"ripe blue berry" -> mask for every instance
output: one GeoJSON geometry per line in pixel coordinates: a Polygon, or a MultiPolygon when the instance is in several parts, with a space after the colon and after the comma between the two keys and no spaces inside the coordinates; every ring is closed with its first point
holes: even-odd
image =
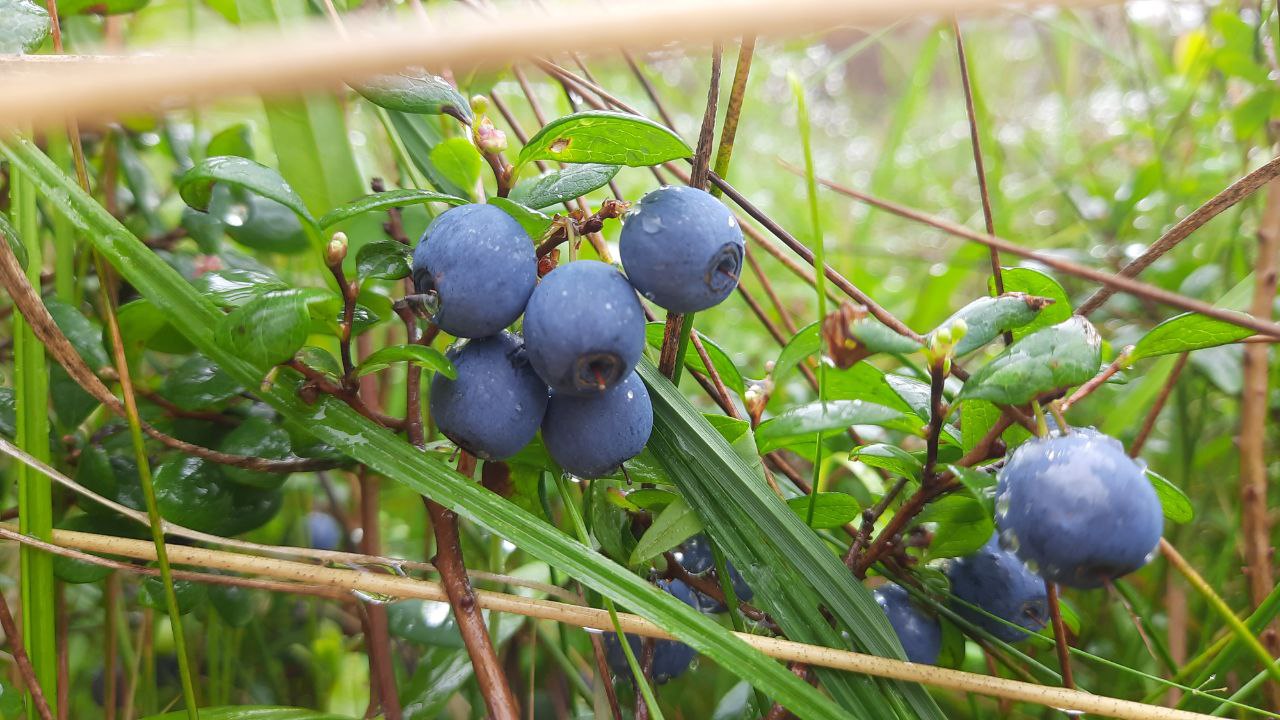
{"type": "MultiPolygon", "coordinates": [[[[953,561],[947,571],[953,594],[964,602],[978,607],[990,614],[1033,632],[1038,632],[1048,621],[1047,596],[1043,580],[1028,570],[1016,556],[1000,547],[997,537],[994,533],[986,544],[975,553],[953,561]]],[[[1005,642],[1016,642],[1027,638],[1027,632],[996,620],[961,603],[955,603],[954,610],[961,616],[1005,642]]]]}
{"type": "Polygon", "coordinates": [[[449,209],[434,220],[415,249],[412,264],[413,279],[418,293],[434,293],[440,306],[432,319],[442,330],[457,337],[476,338],[494,335],[513,323],[523,311],[535,286],[537,273],[535,251],[529,236],[511,216],[494,205],[472,204],[449,209]]]}
{"type": "Polygon", "coordinates": [[[1066,434],[1030,440],[1016,449],[998,475],[996,519],[1003,543],[1046,579],[1075,588],[1093,588],[1144,566],[1154,554],[1164,527],[1161,505],[1141,465],[1126,454],[1120,442],[1089,428],[1076,428],[1066,434]]]}
{"type": "Polygon", "coordinates": [[[690,187],[666,186],[647,194],[628,215],[620,235],[619,246],[622,263],[632,284],[647,298],[665,309],[680,313],[696,312],[715,306],[725,299],[737,286],[744,253],[743,235],[735,217],[720,201],[702,190],[690,187]]]}
{"type": "Polygon", "coordinates": [[[542,437],[548,453],[566,471],[582,478],[598,478],[612,473],[624,462],[641,453],[650,436],[653,423],[652,405],[645,384],[635,372],[631,371],[620,384],[595,397],[577,397],[553,391],[542,424],[542,437]]]}
{"type": "Polygon", "coordinates": [[[332,515],[322,512],[309,512],[306,519],[307,533],[310,547],[323,550],[338,550],[345,531],[332,515]]]}
{"type": "Polygon", "coordinates": [[[935,616],[928,614],[912,602],[911,598],[905,589],[896,584],[888,583],[874,591],[874,596],[888,618],[905,651],[908,660],[915,663],[936,664],[941,647],[941,625],[935,616]]]}
{"type": "Polygon", "coordinates": [[[526,308],[523,330],[530,362],[539,375],[557,394],[580,396],[599,395],[625,379],[639,360],[645,346],[645,320],[641,303],[625,277],[613,267],[598,261],[578,261],[557,267],[544,278],[533,293],[526,308]]]}
{"type": "MultiPolygon", "coordinates": [[[[696,655],[696,651],[686,644],[673,640],[656,640],[654,644],[653,663],[653,679],[656,684],[664,683],[686,672],[696,655]]],[[[606,632],[604,639],[606,655],[610,669],[619,677],[633,677],[616,633],[606,632]]],[[[657,583],[659,588],[669,593],[692,607],[698,607],[694,591],[686,584],[678,580],[661,580],[657,583]]],[[[643,663],[642,651],[643,647],[642,640],[639,636],[627,634],[627,641],[638,662],[643,663]]]]}
{"type": "Polygon", "coordinates": [[[430,407],[433,418],[443,434],[464,450],[482,459],[499,460],[515,454],[533,438],[547,408],[548,389],[527,364],[520,338],[508,331],[494,336],[468,341],[449,350],[446,354],[457,371],[457,380],[451,380],[442,374],[436,374],[431,383],[430,407]]]}
{"type": "MultiPolygon", "coordinates": [[[[715,567],[714,558],[708,538],[703,534],[697,534],[685,541],[679,548],[679,557],[681,564],[688,573],[699,575],[713,571],[715,567]]],[[[726,566],[734,592],[740,601],[749,602],[753,597],[753,592],[731,562],[726,559],[726,566]]],[[[721,613],[727,610],[726,604],[714,598],[703,595],[695,590],[699,600],[699,606],[702,611],[708,613],[721,613]]]]}

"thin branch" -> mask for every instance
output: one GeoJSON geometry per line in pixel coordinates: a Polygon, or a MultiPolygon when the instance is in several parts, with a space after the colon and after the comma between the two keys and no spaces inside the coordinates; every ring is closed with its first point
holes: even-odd
{"type": "MultiPolygon", "coordinates": [[[[1194,312],[1272,337],[1280,337],[1280,325],[1248,315],[1228,310],[1138,281],[1121,274],[1112,274],[1066,260],[1053,255],[1027,249],[1008,240],[979,233],[941,218],[889,201],[882,199],[819,177],[818,182],[834,191],[904,218],[930,226],[942,231],[1010,254],[1029,259],[1051,268],[1133,295],[1186,311],[1194,312]]],[[[798,169],[784,162],[783,166],[794,172],[798,169]]]]}
{"type": "MultiPolygon", "coordinates": [[[[953,18],[953,28],[956,39],[957,54],[970,132],[971,145],[979,188],[986,231],[988,235],[994,236],[996,233],[977,121],[969,68],[962,35],[958,18],[953,18]]],[[[999,251],[995,248],[989,248],[991,271],[995,289],[994,295],[1004,294],[1004,288],[999,251]]],[[[1006,345],[1013,341],[1010,333],[1005,334],[1006,345]]]]}
{"type": "Polygon", "coordinates": [[[1045,579],[1044,583],[1054,635],[1055,647],[1060,668],[1063,687],[1070,688],[1075,687],[1070,660],[1070,649],[1060,607],[1057,584],[1045,579]]]}
{"type": "MultiPolygon", "coordinates": [[[[1237,181],[1209,200],[1176,224],[1136,258],[1120,269],[1120,276],[1135,277],[1161,257],[1215,217],[1250,196],[1280,174],[1280,157],[1276,157],[1237,181]]],[[[1119,288],[1103,287],[1098,290],[1076,309],[1076,314],[1087,316],[1101,306],[1119,288]]]]}
{"type": "Polygon", "coordinates": [[[15,622],[4,594],[0,592],[0,626],[9,642],[12,654],[18,667],[19,672],[37,712],[42,720],[53,720],[53,716],[23,643],[22,636],[15,622]]]}
{"type": "Polygon", "coordinates": [[[1182,353],[1179,357],[1163,386],[1156,400],[1148,412],[1140,429],[1129,449],[1129,455],[1135,458],[1139,456],[1154,427],[1157,420],[1175,386],[1178,379],[1188,363],[1190,357],[1190,353],[1182,353]]]}

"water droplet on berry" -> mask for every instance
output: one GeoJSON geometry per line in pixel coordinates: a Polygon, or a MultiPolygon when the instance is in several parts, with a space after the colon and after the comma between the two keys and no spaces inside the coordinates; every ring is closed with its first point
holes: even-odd
{"type": "Polygon", "coordinates": [[[1021,545],[1015,532],[1009,529],[1000,532],[999,539],[1001,547],[1010,552],[1016,553],[1021,545]]]}

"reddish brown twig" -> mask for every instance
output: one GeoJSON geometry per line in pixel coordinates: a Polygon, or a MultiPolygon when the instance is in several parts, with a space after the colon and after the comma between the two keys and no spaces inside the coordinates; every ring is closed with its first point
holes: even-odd
{"type": "Polygon", "coordinates": [[[1175,386],[1180,375],[1189,361],[1190,353],[1182,353],[1179,357],[1153,405],[1148,412],[1141,428],[1130,447],[1129,452],[1130,457],[1138,457],[1150,435],[1159,416],[1175,386]]]}
{"type": "Polygon", "coordinates": [[[0,592],[0,626],[9,642],[10,649],[20,674],[37,712],[42,720],[53,720],[53,716],[43,691],[36,677],[35,672],[25,649],[21,634],[15,622],[4,594],[0,592]]]}
{"type": "Polygon", "coordinates": [[[1064,414],[1076,403],[1085,398],[1104,384],[1127,364],[1131,347],[1125,347],[1108,366],[1082,385],[1073,393],[1062,401],[1058,411],[1064,414]]]}
{"type": "MultiPolygon", "coordinates": [[[[1158,239],[1139,256],[1120,269],[1120,275],[1131,278],[1136,276],[1216,216],[1248,197],[1280,174],[1280,157],[1276,157],[1231,185],[1196,209],[1158,239]]],[[[1103,304],[1118,288],[1103,286],[1077,308],[1076,314],[1087,316],[1103,304]]]]}
{"type": "MultiPolygon", "coordinates": [[[[994,221],[980,139],[968,65],[963,38],[958,19],[954,18],[952,24],[956,39],[958,61],[969,126],[972,151],[979,188],[986,231],[988,235],[995,235],[994,221]]],[[[1004,294],[1004,288],[999,251],[995,248],[989,248],[990,265],[996,295],[1004,294]]],[[[1005,333],[1006,346],[1012,342],[1011,333],[1005,333]]]]}
{"type": "MultiPolygon", "coordinates": [[[[367,628],[366,637],[366,647],[371,674],[380,698],[384,717],[388,720],[398,720],[402,715],[396,682],[390,638],[388,616],[385,606],[378,603],[363,603],[367,628]]],[[[367,555],[380,555],[379,490],[379,478],[362,465],[357,474],[360,497],[359,505],[362,531],[360,541],[360,551],[367,555]]]]}
{"type": "Polygon", "coordinates": [[[1070,660],[1070,648],[1060,608],[1057,585],[1045,579],[1044,583],[1055,641],[1055,647],[1060,668],[1063,686],[1069,688],[1075,688],[1070,660]]]}

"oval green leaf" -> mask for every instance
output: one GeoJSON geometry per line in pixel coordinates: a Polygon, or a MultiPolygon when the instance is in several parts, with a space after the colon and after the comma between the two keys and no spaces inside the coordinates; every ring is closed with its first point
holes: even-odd
{"type": "Polygon", "coordinates": [[[967,329],[966,334],[955,346],[955,356],[962,356],[983,346],[1003,333],[1026,325],[1034,320],[1042,311],[1056,303],[1053,299],[1034,296],[1019,292],[1007,292],[1001,296],[981,298],[967,305],[939,325],[939,329],[948,328],[958,320],[963,320],[967,329]]]}
{"type": "Polygon", "coordinates": [[[1031,400],[1041,393],[1082,383],[1097,374],[1101,360],[1101,339],[1091,324],[1083,318],[1074,316],[1066,321],[1037,331],[1016,342],[987,364],[973,373],[959,395],[959,399],[982,399],[1004,404],[1020,404],[1031,400]]]}
{"type": "Polygon", "coordinates": [[[468,196],[473,195],[485,162],[476,148],[467,138],[453,137],[444,140],[431,149],[429,159],[438,171],[444,175],[447,180],[457,186],[468,190],[468,196]]]}
{"type": "Polygon", "coordinates": [[[488,203],[500,208],[518,222],[533,241],[537,241],[547,233],[552,223],[552,219],[544,214],[503,197],[493,197],[488,199],[488,203]]]}
{"type": "Polygon", "coordinates": [[[1130,354],[1130,362],[1146,358],[1192,351],[1232,343],[1255,334],[1252,330],[1225,321],[1190,312],[1175,316],[1157,325],[1137,342],[1130,354]]]}
{"type": "Polygon", "coordinates": [[[387,368],[396,363],[407,361],[426,368],[452,379],[457,379],[456,370],[448,359],[436,349],[418,344],[401,344],[382,348],[372,354],[358,366],[357,375],[361,376],[387,368]]]}
{"type": "Polygon", "coordinates": [[[520,153],[517,165],[521,166],[539,159],[569,163],[597,163],[635,167],[644,167],[691,156],[694,151],[671,130],[646,118],[623,113],[604,111],[585,111],[553,120],[532,136],[520,153]]]}
{"type": "Polygon", "coordinates": [[[550,171],[536,178],[518,183],[509,194],[510,199],[531,208],[540,209],[581,197],[608,184],[621,169],[620,165],[584,163],[575,165],[570,165],[562,169],[550,171]]]}
{"type": "MultiPolygon", "coordinates": [[[[737,393],[740,397],[745,396],[745,382],[739,370],[724,350],[702,333],[698,333],[713,367],[720,376],[727,388],[737,393]]],[[[656,321],[646,324],[646,341],[653,348],[661,348],[666,326],[663,322],[656,321]]],[[[704,362],[697,351],[691,346],[685,356],[685,366],[704,375],[709,375],[704,362]]]]}
{"type": "Polygon", "coordinates": [[[904,413],[884,406],[859,400],[831,400],[824,402],[815,402],[793,408],[774,418],[764,421],[757,427],[755,436],[759,452],[763,454],[784,446],[794,440],[811,441],[814,434],[821,431],[843,429],[853,425],[881,425],[901,418],[904,413]]]}
{"type": "Polygon", "coordinates": [[[395,280],[409,276],[411,272],[411,251],[409,247],[399,242],[390,240],[381,240],[365,244],[358,252],[356,260],[359,277],[363,280],[374,279],[395,280]]]}
{"type": "Polygon", "coordinates": [[[237,349],[242,359],[262,371],[289,360],[304,344],[308,335],[310,319],[305,295],[298,289],[265,292],[227,315],[218,324],[214,332],[219,342],[237,349]]]}
{"type": "Polygon", "coordinates": [[[697,514],[682,498],[678,498],[667,506],[654,520],[652,524],[637,543],[629,559],[629,565],[637,566],[662,553],[676,547],[692,536],[703,530],[703,524],[697,514]]]}
{"type": "Polygon", "coordinates": [[[469,103],[448,81],[419,67],[412,67],[397,73],[380,75],[362,81],[349,83],[353,89],[372,103],[388,109],[407,113],[437,115],[447,113],[470,125],[473,117],[469,103]]]}
{"type": "Polygon", "coordinates": [[[1191,521],[1194,517],[1194,507],[1186,494],[1166,478],[1148,468],[1144,472],[1152,485],[1160,501],[1164,516],[1173,522],[1181,524],[1191,521]]]}
{"type": "MultiPolygon", "coordinates": [[[[1002,269],[1003,284],[1006,293],[1017,292],[1053,300],[1053,304],[1043,309],[1034,320],[1021,327],[1011,330],[1015,340],[1042,328],[1067,320],[1072,315],[1072,306],[1064,289],[1054,278],[1037,270],[1019,267],[1007,267],[1002,269]]],[[[989,281],[989,287],[993,288],[993,281],[989,281]]]]}
{"type": "Polygon", "coordinates": [[[786,372],[809,356],[822,350],[822,341],[819,322],[814,322],[800,329],[787,343],[783,348],[774,364],[772,375],[775,379],[781,378],[786,372]]]}
{"type": "MultiPolygon", "coordinates": [[[[812,500],[815,505],[810,526],[815,529],[829,529],[841,527],[857,519],[863,510],[855,498],[847,494],[838,492],[820,492],[812,500]]],[[[811,496],[802,496],[789,499],[786,504],[803,520],[808,518],[811,496]]]]}
{"type": "Polygon", "coordinates": [[[183,174],[178,181],[179,192],[185,203],[198,210],[206,210],[209,206],[215,184],[223,184],[239,187],[286,206],[308,224],[316,227],[316,222],[299,196],[276,170],[243,157],[229,156],[218,156],[205,159],[183,174]]]}
{"type": "Polygon", "coordinates": [[[21,54],[37,50],[48,36],[51,28],[50,17],[45,7],[30,0],[0,0],[0,18],[5,19],[0,25],[0,54],[21,54]]]}
{"type": "Polygon", "coordinates": [[[466,199],[443,193],[425,190],[407,189],[396,189],[368,195],[340,206],[322,216],[319,221],[320,229],[326,229],[343,221],[367,212],[437,202],[453,205],[461,205],[469,203],[466,199]]]}

